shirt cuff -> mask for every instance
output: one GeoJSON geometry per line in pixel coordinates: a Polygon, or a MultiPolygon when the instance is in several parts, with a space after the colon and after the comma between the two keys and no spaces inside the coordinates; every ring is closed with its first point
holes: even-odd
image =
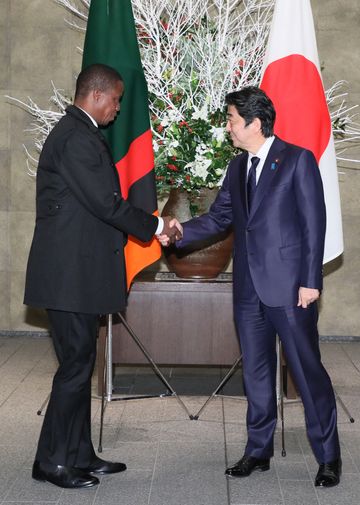
{"type": "Polygon", "coordinates": [[[163,218],[162,218],[158,216],[158,225],[156,230],[155,235],[160,235],[163,230],[164,226],[164,222],[163,218]]]}

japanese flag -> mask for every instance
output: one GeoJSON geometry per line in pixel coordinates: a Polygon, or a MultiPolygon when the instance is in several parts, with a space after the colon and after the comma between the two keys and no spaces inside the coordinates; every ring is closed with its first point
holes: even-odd
{"type": "Polygon", "coordinates": [[[343,240],[338,179],[335,150],[330,118],[321,77],[313,19],[310,0],[276,0],[266,55],[264,62],[262,80],[260,86],[273,101],[276,112],[275,133],[284,140],[311,150],[314,154],[318,162],[323,182],[327,215],[327,225],[325,241],[324,264],[340,255],[343,251],[343,240]]]}

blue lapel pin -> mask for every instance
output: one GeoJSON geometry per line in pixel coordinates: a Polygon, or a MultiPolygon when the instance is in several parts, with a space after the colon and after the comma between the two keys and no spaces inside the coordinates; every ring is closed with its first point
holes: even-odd
{"type": "Polygon", "coordinates": [[[275,170],[276,169],[278,164],[280,160],[279,159],[275,159],[275,161],[271,163],[271,170],[275,170]]]}

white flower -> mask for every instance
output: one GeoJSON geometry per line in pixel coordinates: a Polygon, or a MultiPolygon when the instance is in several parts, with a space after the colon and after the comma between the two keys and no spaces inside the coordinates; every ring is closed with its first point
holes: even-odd
{"type": "Polygon", "coordinates": [[[212,162],[212,160],[198,156],[197,155],[195,161],[189,163],[184,167],[186,168],[190,168],[190,170],[193,176],[198,177],[204,180],[205,181],[208,174],[208,169],[212,162]]]}
{"type": "Polygon", "coordinates": [[[225,141],[225,129],[221,127],[214,127],[214,125],[211,129],[212,136],[216,141],[221,143],[221,142],[225,141]]]}
{"type": "Polygon", "coordinates": [[[163,117],[161,121],[161,126],[166,127],[170,125],[175,122],[181,121],[182,120],[182,116],[180,112],[176,109],[169,109],[165,115],[163,117]]]}
{"type": "Polygon", "coordinates": [[[164,127],[166,127],[170,124],[170,120],[168,116],[168,114],[166,117],[165,115],[161,121],[160,125],[164,127]]]}
{"type": "Polygon", "coordinates": [[[197,154],[201,156],[202,155],[207,152],[209,152],[210,148],[204,143],[203,143],[196,145],[196,150],[197,154]]]}
{"type": "Polygon", "coordinates": [[[201,109],[200,109],[194,105],[194,112],[193,112],[191,117],[196,120],[197,119],[207,120],[208,118],[208,111],[206,103],[201,109]]]}

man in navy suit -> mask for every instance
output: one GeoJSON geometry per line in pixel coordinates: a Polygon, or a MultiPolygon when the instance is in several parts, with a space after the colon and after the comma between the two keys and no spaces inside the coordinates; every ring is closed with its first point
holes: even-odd
{"type": "Polygon", "coordinates": [[[272,102],[263,91],[255,87],[248,87],[226,95],[227,113],[227,130],[235,146],[245,151],[230,162],[223,184],[215,201],[208,213],[183,224],[183,239],[177,242],[178,248],[205,239],[233,225],[235,239],[233,263],[234,315],[243,358],[243,376],[248,402],[247,421],[248,439],[244,456],[232,467],[225,470],[228,476],[245,477],[255,470],[268,471],[273,453],[273,441],[277,418],[276,383],[276,334],[280,339],[303,402],[308,437],[320,467],[314,485],[327,487],[337,485],[340,479],[341,465],[335,398],[330,379],[321,362],[317,324],[318,314],[316,302],[322,289],[322,266],[326,220],[326,215],[321,177],[315,158],[310,151],[285,142],[273,135],[275,112],[272,102]]]}

